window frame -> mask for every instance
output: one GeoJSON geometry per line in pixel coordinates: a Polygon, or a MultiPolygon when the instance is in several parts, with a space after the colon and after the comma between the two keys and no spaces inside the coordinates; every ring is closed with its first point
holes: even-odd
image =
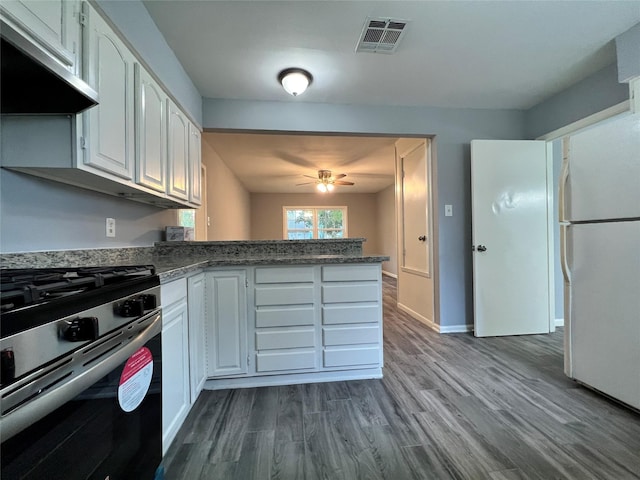
{"type": "MultiPolygon", "coordinates": [[[[343,238],[348,238],[348,206],[341,206],[327,205],[325,206],[283,206],[283,213],[282,217],[283,221],[283,239],[288,241],[288,233],[291,231],[297,231],[304,232],[311,231],[312,235],[311,239],[318,240],[318,211],[323,210],[342,210],[343,216],[343,229],[338,229],[343,231],[343,238]],[[313,213],[313,225],[311,229],[288,229],[287,220],[287,210],[311,210],[313,213]]],[[[324,231],[339,230],[337,229],[321,229],[324,231]]]]}

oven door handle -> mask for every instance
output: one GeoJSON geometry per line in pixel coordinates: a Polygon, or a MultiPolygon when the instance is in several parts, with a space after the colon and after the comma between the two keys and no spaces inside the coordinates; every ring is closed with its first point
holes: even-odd
{"type": "Polygon", "coordinates": [[[20,432],[74,398],[124,362],[140,348],[146,344],[149,340],[161,332],[162,326],[162,313],[157,312],[151,323],[121,348],[113,352],[102,360],[48,391],[44,391],[31,400],[18,407],[0,418],[0,428],[3,442],[20,432]]]}

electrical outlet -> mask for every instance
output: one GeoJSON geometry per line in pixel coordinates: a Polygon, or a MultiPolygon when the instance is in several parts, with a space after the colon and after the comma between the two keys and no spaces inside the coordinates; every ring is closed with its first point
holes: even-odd
{"type": "Polygon", "coordinates": [[[106,218],[106,237],[114,237],[116,236],[115,229],[115,219],[113,218],[106,218]]]}

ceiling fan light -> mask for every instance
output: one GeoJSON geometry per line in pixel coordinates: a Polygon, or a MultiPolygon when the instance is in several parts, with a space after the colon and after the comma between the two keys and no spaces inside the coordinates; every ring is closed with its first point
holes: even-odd
{"type": "Polygon", "coordinates": [[[312,82],[312,76],[308,71],[296,68],[292,68],[284,70],[279,74],[278,78],[285,91],[293,96],[297,96],[303,93],[312,82]]]}
{"type": "Polygon", "coordinates": [[[324,193],[327,192],[327,185],[326,185],[323,183],[318,183],[317,186],[317,188],[319,191],[324,193]]]}
{"type": "Polygon", "coordinates": [[[334,185],[330,183],[326,185],[326,188],[328,192],[330,192],[334,190],[334,185]]]}

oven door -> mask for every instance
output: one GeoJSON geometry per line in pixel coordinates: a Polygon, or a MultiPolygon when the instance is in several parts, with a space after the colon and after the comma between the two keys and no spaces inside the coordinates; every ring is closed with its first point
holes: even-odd
{"type": "Polygon", "coordinates": [[[64,364],[57,363],[54,369],[37,372],[32,378],[2,393],[2,416],[0,423],[3,441],[1,448],[1,479],[6,480],[22,479],[73,480],[111,480],[130,479],[151,480],[162,477],[162,470],[159,466],[162,458],[161,312],[157,310],[77,352],[64,364]]]}

